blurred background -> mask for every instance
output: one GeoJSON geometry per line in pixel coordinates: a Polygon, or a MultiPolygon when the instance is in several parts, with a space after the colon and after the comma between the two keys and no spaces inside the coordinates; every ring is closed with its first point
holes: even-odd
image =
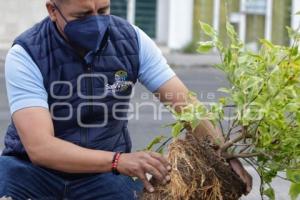
{"type": "MultiPolygon", "coordinates": [[[[229,0],[226,6],[225,0],[123,0],[111,0],[111,13],[122,17],[141,28],[161,46],[165,47],[170,50],[181,50],[192,51],[192,47],[202,36],[199,29],[199,20],[203,21],[210,24],[223,35],[226,33],[224,28],[226,17],[226,9],[229,21],[233,23],[240,37],[246,44],[254,49],[257,49],[257,38],[266,38],[278,44],[288,44],[289,40],[286,36],[286,26],[296,27],[299,23],[300,17],[292,14],[300,9],[300,0],[229,0]]],[[[0,31],[0,49],[8,48],[15,37],[27,28],[40,20],[47,15],[46,10],[44,5],[46,0],[0,0],[0,20],[1,24],[0,31]]]]}
{"type": "MultiPolygon", "coordinates": [[[[293,15],[300,10],[300,0],[228,0],[227,4],[225,0],[111,0],[111,13],[124,18],[143,29],[158,45],[170,64],[189,89],[196,92],[200,101],[208,103],[217,101],[223,94],[216,90],[229,84],[222,73],[212,67],[218,63],[219,59],[214,52],[207,55],[200,55],[195,53],[198,41],[207,39],[200,31],[199,20],[210,23],[220,34],[225,41],[225,27],[226,17],[233,24],[241,40],[245,42],[247,48],[255,51],[259,48],[258,39],[265,38],[277,44],[286,45],[290,44],[285,26],[296,28],[300,25],[300,16],[293,15]]],[[[10,121],[10,115],[6,95],[4,71],[5,56],[15,37],[48,15],[45,6],[46,0],[0,0],[0,126],[0,152],[4,145],[3,140],[7,126],[10,121]]],[[[153,138],[159,135],[169,135],[170,129],[161,127],[174,121],[172,116],[166,112],[160,119],[152,107],[144,106],[139,109],[139,116],[129,122],[129,126],[133,142],[133,150],[143,149],[153,138]]],[[[160,103],[138,83],[132,103],[154,102],[158,105],[160,103]],[[145,93],[148,95],[145,100],[145,93]]],[[[282,200],[288,199],[288,183],[280,179],[276,179],[273,184],[276,190],[277,199],[282,200]]],[[[249,196],[243,199],[252,200],[261,199],[258,192],[259,180],[254,171],[249,169],[255,178],[253,190],[249,196]]]]}

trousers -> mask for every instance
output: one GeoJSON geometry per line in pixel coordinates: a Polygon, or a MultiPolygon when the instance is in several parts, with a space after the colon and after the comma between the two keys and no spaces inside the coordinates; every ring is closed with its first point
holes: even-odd
{"type": "Polygon", "coordinates": [[[111,173],[95,174],[91,174],[77,178],[72,178],[72,174],[69,174],[68,178],[59,175],[51,170],[35,165],[29,161],[24,160],[14,156],[0,156],[0,198],[5,196],[10,197],[14,200],[95,200],[134,200],[139,198],[139,196],[143,190],[143,184],[139,181],[135,181],[130,177],[122,175],[116,175],[111,173]]]}

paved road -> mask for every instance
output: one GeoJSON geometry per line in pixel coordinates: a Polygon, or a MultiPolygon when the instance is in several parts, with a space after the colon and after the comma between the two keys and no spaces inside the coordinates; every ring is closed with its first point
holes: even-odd
{"type": "MultiPolygon", "coordinates": [[[[138,119],[131,120],[129,124],[129,128],[131,132],[133,143],[133,149],[136,150],[143,149],[155,136],[162,135],[168,135],[170,131],[168,128],[163,128],[161,127],[174,121],[168,113],[163,114],[161,119],[154,119],[158,118],[154,108],[149,103],[152,102],[158,105],[158,101],[140,85],[137,84],[134,97],[132,101],[133,105],[138,105],[140,106],[134,106],[136,111],[137,109],[139,114],[138,119]],[[140,102],[148,102],[147,105],[140,105],[140,102]]],[[[217,88],[222,87],[227,84],[224,77],[221,73],[214,69],[206,67],[206,68],[191,68],[176,69],[177,74],[191,90],[197,92],[199,99],[203,102],[214,102],[219,98],[221,94],[217,92],[217,88]]],[[[0,61],[0,131],[1,129],[0,138],[0,148],[3,149],[3,139],[6,128],[9,121],[9,112],[6,95],[3,72],[3,62],[0,61]]],[[[288,198],[287,194],[288,188],[288,183],[278,179],[274,183],[278,196],[278,200],[287,200],[288,198]]],[[[251,194],[244,200],[258,200],[259,198],[258,191],[259,181],[253,170],[250,170],[255,177],[254,184],[254,188],[251,194]]],[[[137,119],[137,114],[133,117],[137,119]]]]}

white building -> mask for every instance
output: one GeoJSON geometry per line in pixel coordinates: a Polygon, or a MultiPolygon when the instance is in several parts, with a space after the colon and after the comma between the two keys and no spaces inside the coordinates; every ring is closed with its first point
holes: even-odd
{"type": "MultiPolygon", "coordinates": [[[[130,22],[139,26],[159,44],[170,49],[181,49],[187,45],[193,38],[193,24],[199,22],[194,22],[194,13],[195,0],[111,0],[112,8],[112,13],[127,18],[130,22]]],[[[43,18],[48,15],[45,7],[45,0],[10,0],[6,1],[2,0],[0,3],[0,49],[5,49],[9,48],[14,38],[19,34],[43,18]]],[[[240,0],[240,11],[230,14],[230,21],[237,25],[239,34],[242,40],[245,42],[247,30],[247,14],[255,12],[265,16],[265,28],[263,37],[270,38],[272,33],[272,12],[272,2],[276,0],[240,0]]],[[[206,1],[213,1],[213,8],[210,14],[213,15],[212,25],[218,30],[222,27],[220,15],[221,11],[221,0],[203,0],[206,1]]],[[[291,15],[291,27],[296,28],[300,23],[300,16],[291,15]]],[[[300,0],[293,0],[292,9],[292,14],[300,10],[300,0]]]]}
{"type": "Polygon", "coordinates": [[[45,5],[45,1],[41,0],[0,0],[0,49],[8,49],[11,45],[14,39],[14,38],[37,22],[43,19],[47,14],[45,5]]]}
{"type": "MultiPolygon", "coordinates": [[[[171,49],[181,49],[191,42],[193,38],[193,25],[198,23],[194,14],[195,6],[199,6],[195,0],[127,0],[127,4],[126,15],[128,20],[144,29],[157,43],[165,46],[171,49]],[[150,21],[141,22],[140,18],[146,18],[150,21]],[[147,26],[152,26],[152,30],[148,29],[147,26]],[[150,10],[152,10],[152,15],[148,15],[150,10]]],[[[276,32],[280,31],[281,35],[280,42],[284,43],[282,38],[285,38],[284,32],[285,26],[289,25],[288,21],[281,22],[280,26],[274,21],[275,12],[278,16],[278,9],[282,9],[284,8],[274,7],[279,4],[277,0],[234,0],[235,3],[239,2],[239,9],[233,12],[230,12],[229,17],[230,22],[234,24],[242,41],[256,49],[258,48],[257,39],[263,37],[269,40],[276,40],[273,42],[279,42],[278,36],[276,36],[276,32]],[[255,17],[256,15],[259,20],[264,19],[261,23],[264,28],[259,33],[255,33],[256,25],[252,23],[256,21],[255,17]]],[[[201,0],[201,2],[212,2],[213,7],[210,13],[205,12],[205,14],[213,15],[211,23],[217,31],[221,31],[225,29],[222,23],[224,16],[221,15],[223,7],[224,1],[220,0],[201,0]]],[[[300,11],[300,0],[292,0],[291,11],[292,15],[290,24],[295,29],[300,23],[300,16],[293,15],[298,11],[300,11]]],[[[113,0],[113,2],[117,3],[125,0],[113,0]]],[[[203,15],[203,9],[208,9],[202,6],[201,11],[203,15]]],[[[287,15],[288,10],[284,10],[285,11],[287,15]]],[[[288,9],[287,5],[284,9],[288,9]]]]}
{"type": "MultiPolygon", "coordinates": [[[[300,15],[293,15],[292,19],[292,23],[291,23],[293,28],[296,29],[300,26],[300,15]]],[[[300,12],[300,1],[298,0],[293,0],[292,7],[292,13],[294,13],[294,14],[298,12],[299,10],[300,12]]]]}
{"type": "MultiPolygon", "coordinates": [[[[146,32],[156,41],[173,49],[179,49],[188,43],[192,37],[193,7],[193,0],[163,0],[151,1],[155,3],[148,3],[152,0],[142,0],[137,3],[133,0],[120,0],[119,3],[124,4],[128,4],[124,7],[120,7],[127,9],[125,14],[127,19],[136,25],[136,19],[142,27],[144,26],[146,32]],[[147,13],[151,13],[152,10],[155,15],[148,17],[147,13]],[[147,25],[155,26],[147,30],[147,25]],[[155,30],[155,34],[151,32],[155,30]]],[[[11,45],[14,38],[22,32],[45,17],[47,13],[45,6],[45,1],[41,0],[10,0],[6,1],[2,0],[0,3],[0,24],[1,22],[0,31],[0,49],[8,49],[11,45]]],[[[111,0],[113,5],[119,1],[117,0],[111,0]]]]}
{"type": "Polygon", "coordinates": [[[112,0],[112,13],[121,16],[125,17],[132,23],[137,25],[143,29],[156,41],[160,44],[164,45],[172,49],[180,49],[190,42],[192,38],[193,10],[194,1],[192,0],[127,0],[127,3],[123,0],[112,0]]]}

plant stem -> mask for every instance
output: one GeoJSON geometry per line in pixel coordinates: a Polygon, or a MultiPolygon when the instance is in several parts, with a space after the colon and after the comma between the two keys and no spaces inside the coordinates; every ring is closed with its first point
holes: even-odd
{"type": "Polygon", "coordinates": [[[235,123],[237,122],[237,118],[235,118],[235,119],[232,124],[232,125],[228,131],[226,136],[225,141],[228,141],[230,138],[231,133],[234,128],[236,128],[235,123]]]}
{"type": "Polygon", "coordinates": [[[168,143],[173,139],[173,137],[169,137],[168,139],[157,148],[155,152],[160,152],[163,148],[164,150],[164,148],[167,144],[168,143]]]}
{"type": "Polygon", "coordinates": [[[244,139],[245,138],[250,137],[252,136],[248,135],[240,134],[239,136],[234,139],[231,140],[225,143],[221,148],[221,152],[225,152],[236,143],[244,139]]]}
{"type": "Polygon", "coordinates": [[[251,144],[249,144],[246,146],[242,149],[241,149],[239,153],[243,153],[244,152],[252,146],[254,145],[251,144]]]}
{"type": "MultiPolygon", "coordinates": [[[[223,137],[225,137],[224,129],[222,123],[222,121],[220,120],[218,120],[219,125],[222,132],[223,137]]],[[[220,116],[219,115],[219,117],[220,117],[220,116]]]]}
{"type": "Polygon", "coordinates": [[[252,144],[235,144],[232,146],[239,146],[248,147],[252,144]]]}

